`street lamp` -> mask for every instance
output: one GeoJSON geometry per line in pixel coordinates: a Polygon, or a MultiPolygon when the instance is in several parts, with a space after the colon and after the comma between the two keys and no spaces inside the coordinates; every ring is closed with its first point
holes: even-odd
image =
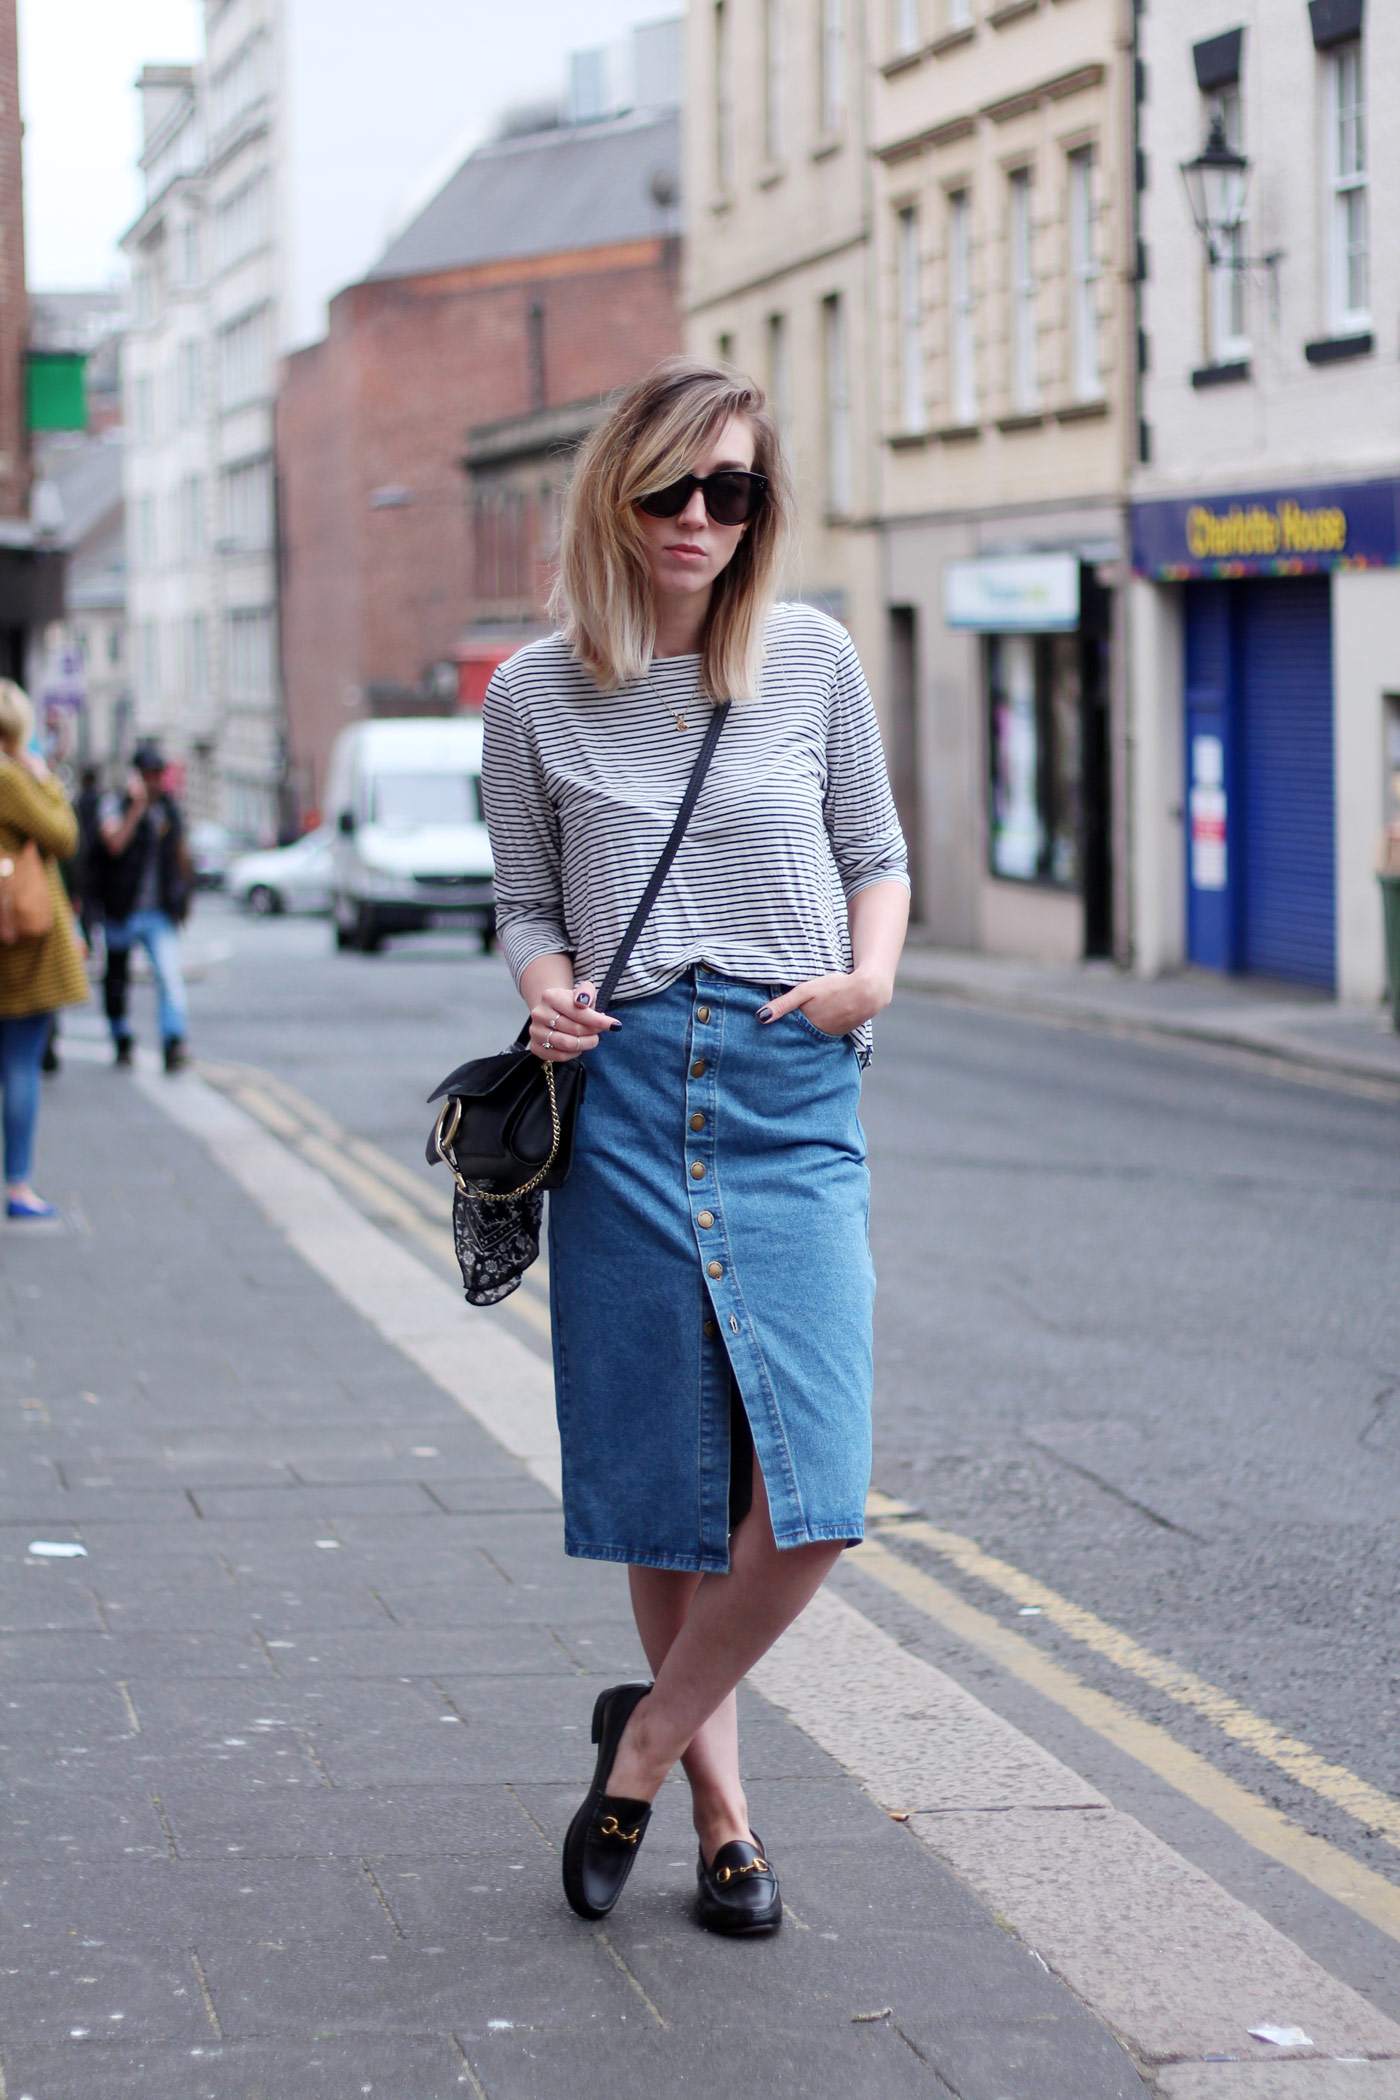
{"type": "Polygon", "coordinates": [[[1228,144],[1223,114],[1218,109],[1213,116],[1204,150],[1180,166],[1195,227],[1205,243],[1210,266],[1245,267],[1245,259],[1236,256],[1234,239],[1242,219],[1250,169],[1248,160],[1228,144]]]}

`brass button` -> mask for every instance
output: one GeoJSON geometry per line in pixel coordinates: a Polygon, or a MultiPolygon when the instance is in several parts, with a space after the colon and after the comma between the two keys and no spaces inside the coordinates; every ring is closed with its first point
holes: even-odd
{"type": "Polygon", "coordinates": [[[705,1023],[709,1021],[711,1017],[711,1010],[709,1006],[701,1004],[696,1010],[696,1017],[701,1023],[705,1023]]]}
{"type": "Polygon", "coordinates": [[[705,1126],[705,1118],[702,1113],[696,1112],[689,1118],[689,1127],[694,1131],[701,1131],[705,1126]]]}
{"type": "Polygon", "coordinates": [[[701,1210],[697,1216],[698,1225],[704,1230],[713,1227],[715,1221],[713,1212],[707,1210],[701,1210]]]}
{"type": "Polygon", "coordinates": [[[695,1161],[690,1168],[691,1178],[698,1181],[704,1178],[706,1170],[703,1162],[695,1161]]]}
{"type": "Polygon", "coordinates": [[[707,1065],[702,1057],[694,1061],[690,1068],[691,1077],[698,1078],[704,1074],[707,1065]]]}
{"type": "Polygon", "coordinates": [[[723,1264],[716,1260],[710,1262],[707,1266],[707,1273],[711,1278],[718,1279],[722,1277],[724,1273],[723,1264]]]}
{"type": "Polygon", "coordinates": [[[714,1319],[706,1319],[703,1325],[703,1333],[708,1338],[714,1338],[718,1332],[718,1326],[714,1319]]]}

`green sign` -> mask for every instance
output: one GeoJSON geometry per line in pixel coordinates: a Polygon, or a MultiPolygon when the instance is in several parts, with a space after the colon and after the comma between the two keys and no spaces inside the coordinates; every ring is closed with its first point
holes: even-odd
{"type": "Polygon", "coordinates": [[[81,432],[87,428],[87,414],[84,355],[76,352],[30,352],[26,361],[27,411],[28,428],[32,432],[72,430],[81,432]]]}

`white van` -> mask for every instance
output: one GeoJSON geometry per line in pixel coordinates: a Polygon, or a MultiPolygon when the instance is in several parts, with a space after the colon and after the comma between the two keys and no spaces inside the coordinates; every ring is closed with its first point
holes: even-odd
{"type": "Polygon", "coordinates": [[[422,930],[445,922],[475,926],[488,952],[494,939],[493,863],[479,795],[483,727],[478,717],[378,719],[349,726],[337,739],[329,765],[324,821],[333,828],[332,907],[337,948],[376,953],[387,934],[422,930]]]}

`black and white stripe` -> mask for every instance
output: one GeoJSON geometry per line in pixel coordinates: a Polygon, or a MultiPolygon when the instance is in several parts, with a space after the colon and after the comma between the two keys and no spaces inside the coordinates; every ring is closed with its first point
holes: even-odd
{"type": "MultiPolygon", "coordinates": [[[[873,881],[908,880],[905,847],[890,791],[873,703],[851,639],[838,623],[805,604],[781,604],[771,612],[759,694],[733,707],[679,853],[621,980],[617,1002],[662,990],[694,963],[749,981],[786,985],[852,966],[846,900],[873,881]]],[[[495,863],[496,911],[502,950],[517,980],[532,958],[557,951],[573,956],[577,976],[600,982],[673,823],[709,714],[695,655],[656,660],[641,682],[601,695],[558,635],[526,646],[495,671],[486,696],[482,786],[495,863]]],[[[871,1041],[868,1023],[852,1036],[864,1062],[871,1041]]]]}

